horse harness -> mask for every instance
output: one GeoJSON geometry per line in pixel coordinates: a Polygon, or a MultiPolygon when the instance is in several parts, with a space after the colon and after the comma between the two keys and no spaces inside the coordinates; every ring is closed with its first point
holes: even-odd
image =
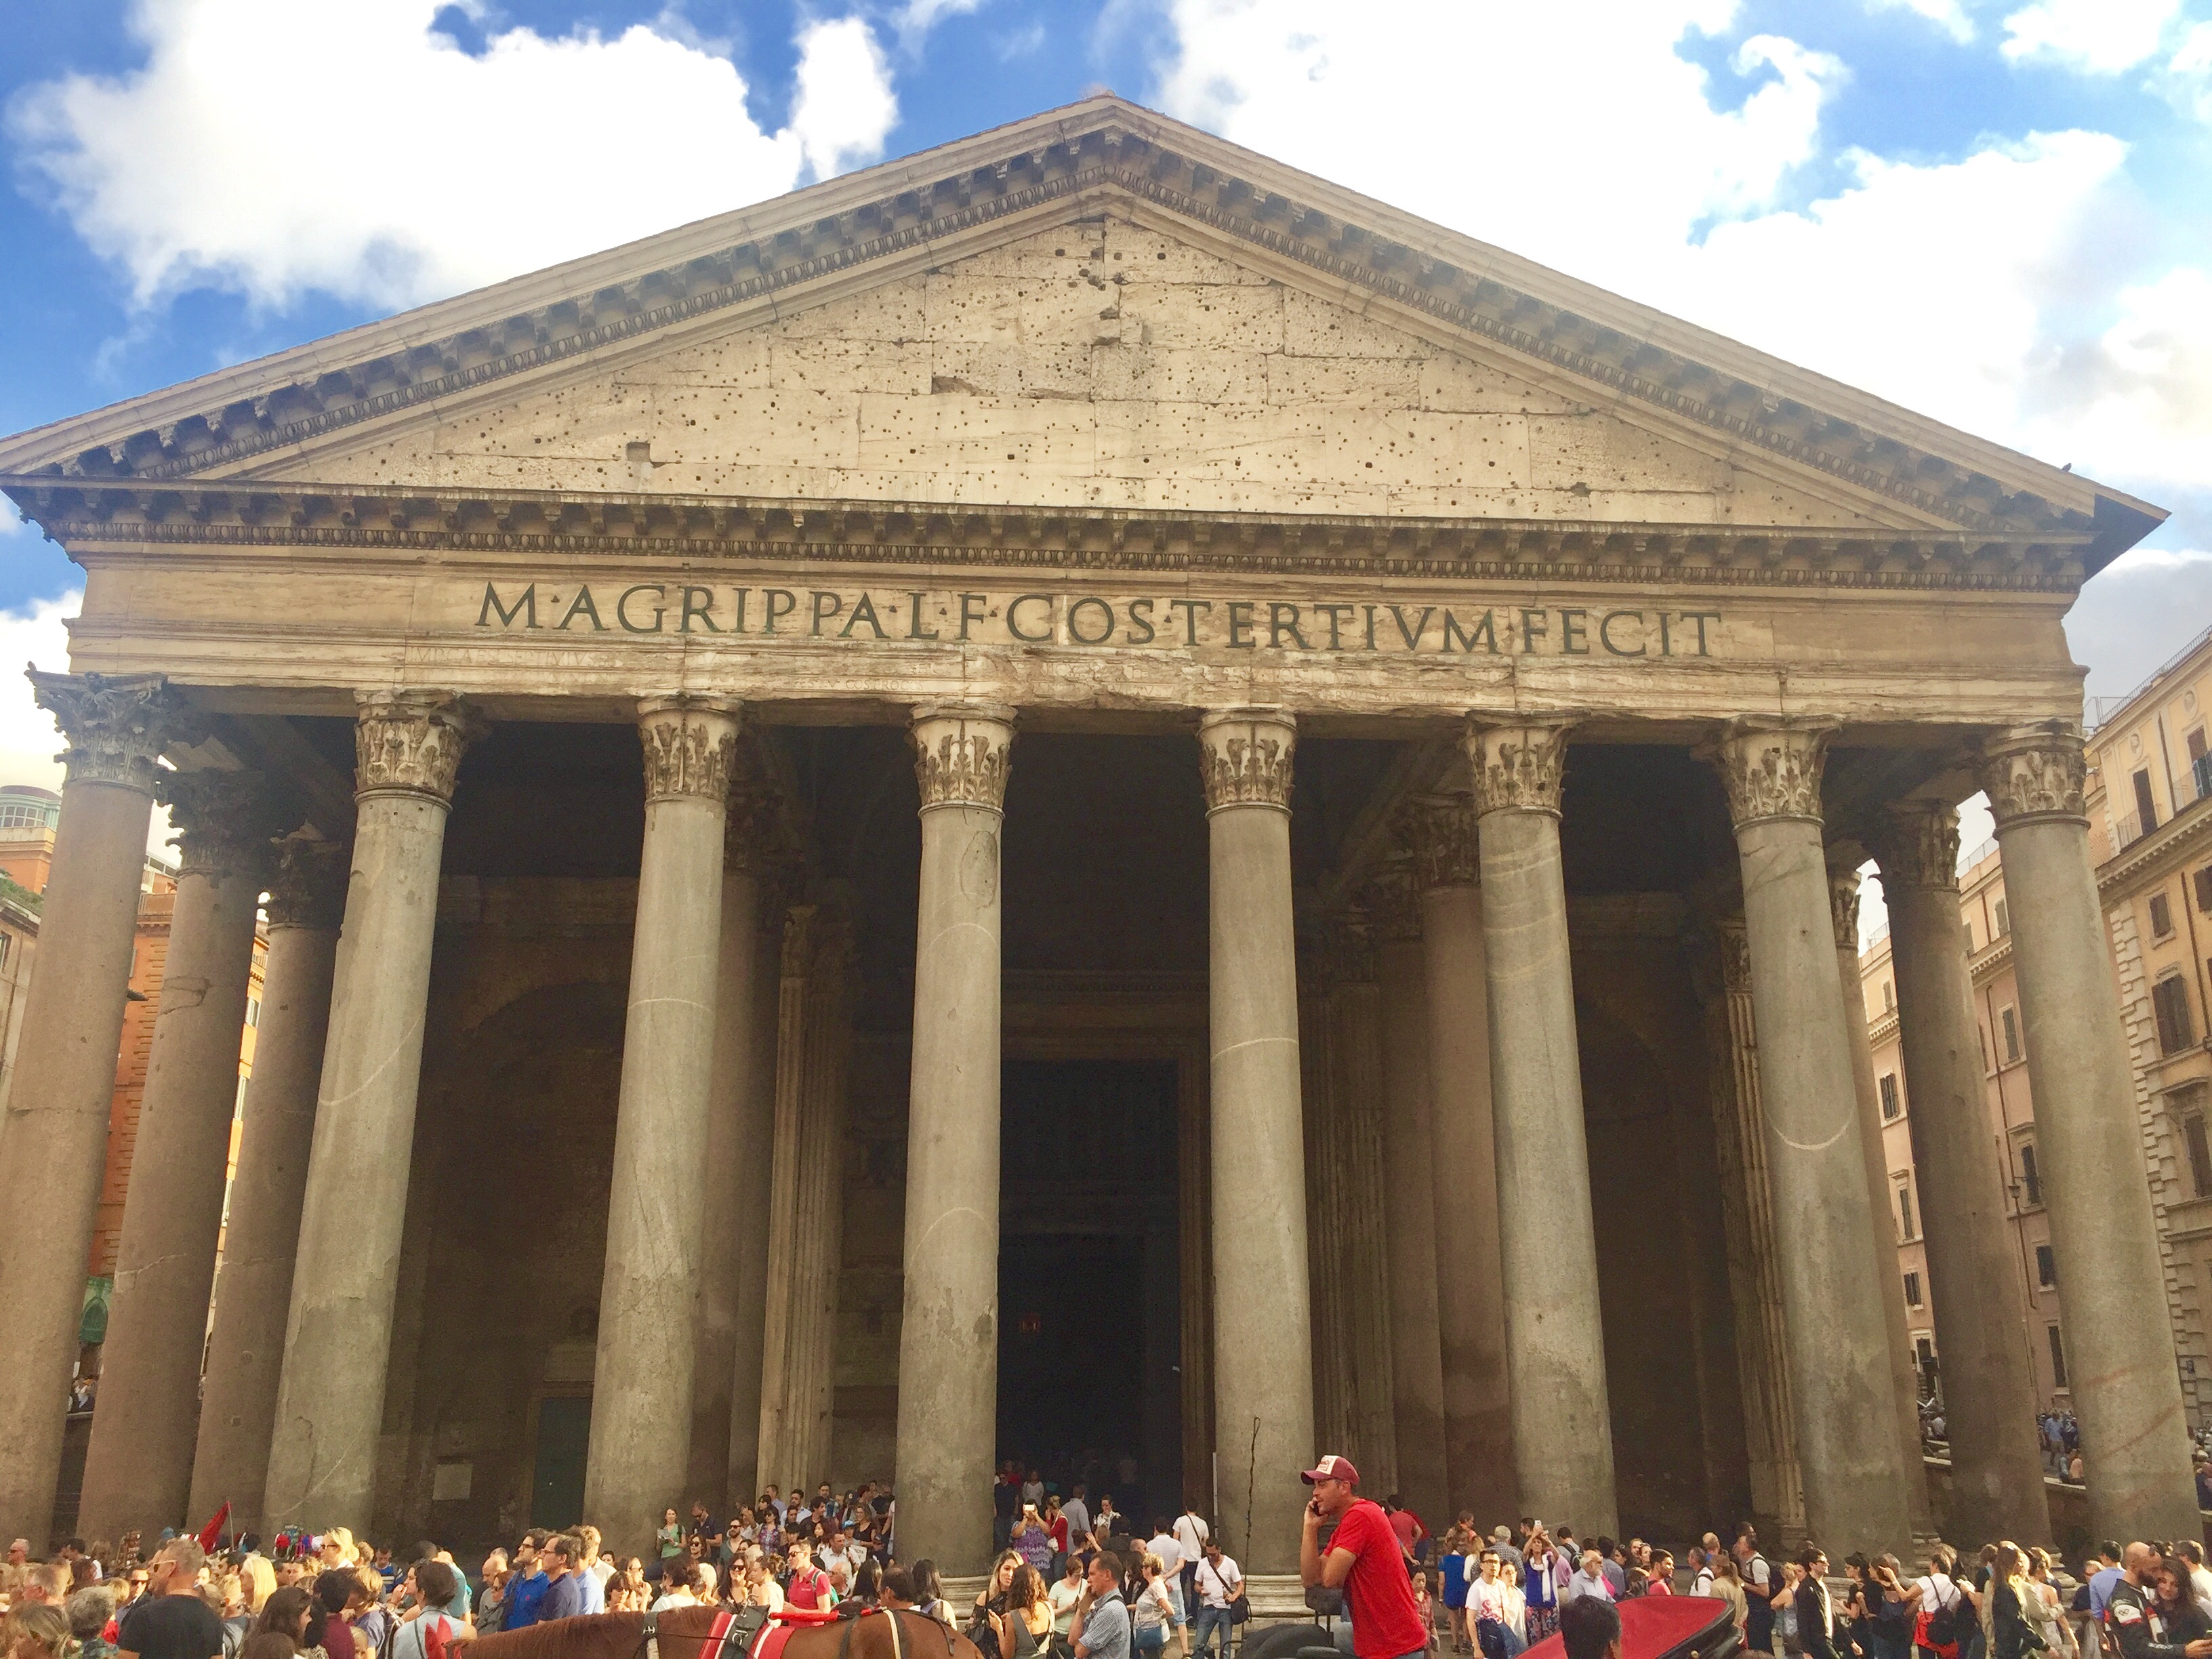
{"type": "MultiPolygon", "coordinates": [[[[734,1612],[719,1611],[701,1644],[696,1659],[782,1659],[783,1650],[794,1630],[820,1626],[830,1620],[792,1620],[750,1603],[734,1612]]],[[[836,1620],[842,1626],[837,1659],[850,1659],[854,1631],[862,1619],[880,1614],[888,1618],[893,1659],[908,1659],[901,1637],[902,1621],[892,1609],[869,1608],[855,1617],[836,1620]]],[[[646,1659],[661,1659],[657,1613],[648,1610],[644,1615],[642,1650],[646,1659]]],[[[953,1634],[934,1618],[926,1620],[945,1638],[947,1659],[953,1654],[953,1634]]]]}

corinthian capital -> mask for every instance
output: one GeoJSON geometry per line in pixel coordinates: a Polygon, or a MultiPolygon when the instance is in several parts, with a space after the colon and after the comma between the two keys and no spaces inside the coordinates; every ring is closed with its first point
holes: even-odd
{"type": "Polygon", "coordinates": [[[1568,734],[1577,718],[1567,714],[1522,716],[1508,722],[1493,724],[1470,718],[1462,742],[1474,777],[1474,804],[1479,813],[1513,810],[1559,814],[1568,734]]]}
{"type": "Polygon", "coordinates": [[[1848,948],[1856,952],[1858,944],[1858,922],[1861,898],[1861,877],[1857,868],[1832,863],[1829,867],[1830,898],[1835,942],[1839,950],[1848,948]]]}
{"type": "Polygon", "coordinates": [[[1737,829],[1771,819],[1797,818],[1819,822],[1822,817],[1821,779],[1826,746],[1837,726],[1832,720],[1795,716],[1742,716],[1730,721],[1706,754],[1719,771],[1728,798],[1732,821],[1737,829]]]}
{"type": "Polygon", "coordinates": [[[1910,800],[1892,805],[1875,832],[1873,849],[1886,889],[1893,884],[1899,887],[1956,890],[1960,834],[1956,810],[1936,802],[1910,800]]]}
{"type": "Polygon", "coordinates": [[[2081,732],[2072,722],[2055,720],[2008,728],[1984,740],[1981,780],[1999,830],[2015,824],[2048,820],[2087,823],[2085,806],[2086,763],[2081,732]]]}
{"type": "Polygon", "coordinates": [[[152,795],[156,759],[167,742],[190,738],[197,724],[166,679],[159,676],[112,678],[94,673],[76,676],[31,670],[27,673],[38,704],[54,715],[69,745],[58,758],[67,765],[69,783],[89,782],[123,787],[152,795]]]}
{"type": "Polygon", "coordinates": [[[928,706],[915,709],[910,726],[921,811],[946,805],[975,806],[1001,812],[1011,766],[1011,744],[1015,732],[1012,710],[992,707],[928,706]]]}
{"type": "Polygon", "coordinates": [[[449,805],[461,756],[481,729],[481,723],[458,695],[441,690],[411,690],[361,691],[357,696],[356,799],[386,793],[418,794],[449,805]]]}
{"type": "Polygon", "coordinates": [[[1374,939],[1380,942],[1418,940],[1423,933],[1417,878],[1412,859],[1393,859],[1379,864],[1359,895],[1359,904],[1368,917],[1374,939]]]}
{"type": "Polygon", "coordinates": [[[1412,849],[1419,884],[1424,890],[1437,887],[1475,885],[1480,879],[1477,814],[1473,796],[1463,793],[1416,797],[1402,810],[1400,823],[1412,849]]]}
{"type": "Polygon", "coordinates": [[[252,771],[160,772],[155,781],[155,797],[170,809],[180,849],[179,875],[204,875],[219,881],[236,877],[265,878],[272,862],[270,838],[296,825],[297,814],[289,814],[263,775],[252,771]]]}
{"type": "Polygon", "coordinates": [[[265,906],[270,928],[293,927],[335,931],[342,922],[350,872],[350,847],[345,842],[292,839],[281,842],[265,906]]]}
{"type": "Polygon", "coordinates": [[[1243,805],[1267,806],[1287,811],[1291,804],[1296,731],[1294,718],[1280,711],[1264,708],[1209,711],[1202,716],[1199,732],[1202,779],[1208,811],[1243,805]]]}
{"type": "Polygon", "coordinates": [[[638,708],[647,802],[689,798],[708,799],[718,806],[726,805],[736,759],[738,717],[737,703],[729,699],[689,693],[644,698],[638,708]]]}

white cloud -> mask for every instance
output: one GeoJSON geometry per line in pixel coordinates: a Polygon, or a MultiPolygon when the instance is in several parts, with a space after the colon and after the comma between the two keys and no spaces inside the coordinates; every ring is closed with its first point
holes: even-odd
{"type": "Polygon", "coordinates": [[[889,69],[868,26],[858,17],[811,23],[802,29],[790,131],[796,135],[808,165],[817,176],[828,177],[878,155],[898,112],[889,69]]]}
{"type": "Polygon", "coordinates": [[[2114,75],[2142,62],[2156,53],[2164,28],[2179,12],[2180,0],[2036,0],[2004,18],[2003,54],[2014,60],[2046,61],[2086,73],[2114,75]]]}
{"type": "Polygon", "coordinates": [[[56,599],[37,601],[23,611],[0,611],[0,783],[23,783],[58,789],[64,771],[56,759],[64,744],[52,716],[37,706],[21,669],[27,663],[49,672],[68,670],[68,619],[78,613],[82,592],[72,591],[56,599]]]}
{"type": "Polygon", "coordinates": [[[1675,52],[1689,30],[1718,31],[1732,21],[1735,0],[1565,0],[1542,6],[1462,0],[1375,0],[1353,9],[1325,0],[1172,0],[1178,51],[1163,68],[1160,96],[1167,110],[1262,151],[1527,255],[1599,280],[1632,278],[1650,251],[1679,245],[1694,223],[1759,206],[1789,170],[1814,155],[1822,105],[1844,76],[1838,60],[1771,34],[1744,42],[1735,67],[1765,78],[1737,110],[1717,111],[1705,72],[1675,52]]]}
{"type": "Polygon", "coordinates": [[[640,24],[610,40],[587,31],[554,40],[520,27],[493,36],[477,57],[430,29],[439,0],[353,0],[346,5],[301,5],[295,0],[142,0],[133,21],[149,54],[145,68],[118,78],[76,75],[33,87],[15,103],[10,119],[32,174],[46,182],[88,244],[126,269],[141,304],[193,285],[222,284],[275,306],[315,289],[373,307],[410,304],[528,271],[775,194],[877,154],[896,112],[888,69],[863,23],[849,17],[803,27],[791,125],[769,134],[747,112],[747,86],[732,63],[672,33],[640,24]]]}
{"type": "Polygon", "coordinates": [[[1905,9],[1921,15],[1960,45],[1974,40],[1976,28],[1960,0],[1864,0],[1869,11],[1905,9]]]}
{"type": "Polygon", "coordinates": [[[2183,112],[2212,125],[2212,22],[2201,22],[2193,26],[2181,39],[2166,66],[2164,78],[2169,95],[2183,112]]]}

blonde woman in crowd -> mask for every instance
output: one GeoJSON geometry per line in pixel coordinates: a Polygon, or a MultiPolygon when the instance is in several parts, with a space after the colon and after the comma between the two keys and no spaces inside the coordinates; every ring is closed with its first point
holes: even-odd
{"type": "Polygon", "coordinates": [[[12,1608],[0,1631],[4,1633],[6,1659],[77,1659],[79,1648],[62,1607],[39,1602],[12,1608]]]}
{"type": "Polygon", "coordinates": [[[1741,1643],[1746,1631],[1748,1616],[1748,1600],[1738,1564],[1731,1553],[1723,1549],[1714,1553],[1710,1563],[1714,1572],[1711,1595],[1729,1603],[1732,1619],[1741,1643]]]}
{"type": "Polygon", "coordinates": [[[246,1607],[250,1613],[258,1615],[269,1596],[277,1588],[274,1568],[265,1557],[257,1553],[247,1557],[240,1565],[240,1572],[246,1607]]]}

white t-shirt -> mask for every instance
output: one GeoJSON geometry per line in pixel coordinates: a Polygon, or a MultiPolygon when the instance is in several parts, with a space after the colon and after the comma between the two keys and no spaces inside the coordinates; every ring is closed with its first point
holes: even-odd
{"type": "Polygon", "coordinates": [[[1506,1620],[1506,1586],[1502,1579],[1495,1583],[1486,1582],[1479,1577],[1468,1582],[1466,1608],[1470,1618],[1495,1620],[1503,1622],[1506,1620]]]}
{"type": "Polygon", "coordinates": [[[1071,1541],[1090,1532],[1092,1520],[1087,1505],[1081,1498],[1073,1498],[1063,1506],[1062,1514],[1067,1522],[1071,1541]]]}
{"type": "Polygon", "coordinates": [[[1196,1564],[1194,1587],[1203,1606],[1225,1610],[1242,1587],[1242,1574],[1237,1564],[1224,1552],[1218,1566],[1210,1559],[1201,1557],[1196,1564]]]}
{"type": "Polygon", "coordinates": [[[1159,1533],[1150,1539],[1144,1547],[1146,1552],[1158,1556],[1162,1564],[1164,1579],[1174,1579],[1178,1575],[1183,1555],[1177,1540],[1168,1533],[1159,1533]]]}
{"type": "Polygon", "coordinates": [[[1942,1607],[1957,1607],[1961,1600],[1957,1586],[1948,1576],[1937,1573],[1914,1582],[1920,1593],[1922,1611],[1932,1615],[1942,1607]]]}
{"type": "Polygon", "coordinates": [[[1712,1596],[1716,1574],[1711,1566],[1701,1566],[1694,1578],[1691,1594],[1696,1596],[1712,1596]]]}
{"type": "Polygon", "coordinates": [[[1180,1551],[1181,1559],[1186,1564],[1197,1561],[1203,1556],[1205,1544],[1211,1534],[1206,1522],[1192,1512],[1187,1510],[1175,1522],[1171,1529],[1180,1551]]]}

